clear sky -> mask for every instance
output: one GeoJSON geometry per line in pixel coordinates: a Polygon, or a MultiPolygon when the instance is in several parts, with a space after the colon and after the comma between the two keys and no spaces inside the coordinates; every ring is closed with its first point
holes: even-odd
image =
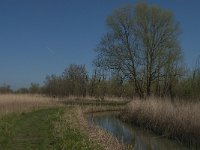
{"type": "MultiPolygon", "coordinates": [[[[0,0],[0,86],[4,83],[11,85],[15,89],[21,87],[25,87],[29,86],[31,82],[34,82],[42,84],[45,79],[46,75],[56,74],[61,75],[67,65],[74,63],[86,65],[88,71],[92,72],[92,62],[95,57],[94,50],[100,39],[106,32],[105,18],[112,12],[112,10],[124,4],[130,3],[134,4],[139,0],[0,0]]],[[[189,0],[185,1],[181,0],[147,0],[147,3],[159,5],[164,8],[169,9],[174,12],[177,21],[181,24],[182,34],[180,38],[181,44],[185,58],[185,62],[190,68],[194,67],[195,60],[200,53],[200,15],[200,0],[189,0]]]]}

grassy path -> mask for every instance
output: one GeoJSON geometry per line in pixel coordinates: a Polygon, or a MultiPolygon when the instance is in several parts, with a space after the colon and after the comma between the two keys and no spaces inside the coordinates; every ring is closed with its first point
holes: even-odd
{"type": "Polygon", "coordinates": [[[58,108],[48,108],[21,114],[17,113],[11,114],[0,118],[0,149],[7,150],[66,150],[94,150],[92,149],[99,150],[103,149],[97,144],[88,139],[88,135],[82,132],[76,124],[79,122],[76,118],[75,113],[76,109],[69,107],[71,108],[56,107],[58,108]]]}
{"type": "Polygon", "coordinates": [[[44,109],[24,114],[13,114],[9,116],[2,118],[0,122],[0,149],[21,149],[19,150],[39,149],[43,150],[44,149],[54,149],[54,144],[53,146],[54,140],[52,131],[53,127],[53,122],[56,121],[61,113],[62,113],[62,109],[54,108],[50,108],[52,109],[44,109]]]}

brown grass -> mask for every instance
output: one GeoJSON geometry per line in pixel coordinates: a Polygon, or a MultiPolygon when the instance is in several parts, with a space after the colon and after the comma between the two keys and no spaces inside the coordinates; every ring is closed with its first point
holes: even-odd
{"type": "Polygon", "coordinates": [[[114,102],[121,102],[128,101],[127,98],[119,97],[107,97],[109,96],[101,97],[94,97],[90,96],[82,97],[78,96],[80,97],[76,96],[70,96],[66,97],[60,99],[62,100],[67,100],[65,101],[69,100],[72,101],[81,100],[85,100],[92,101],[97,100],[101,101],[114,102]]]}
{"type": "Polygon", "coordinates": [[[21,112],[28,111],[34,109],[36,109],[40,107],[52,106],[56,104],[56,102],[52,99],[48,97],[46,97],[39,95],[34,95],[16,94],[1,94],[0,97],[0,116],[5,115],[9,113],[16,112],[21,112]]]}
{"type": "Polygon", "coordinates": [[[135,100],[128,104],[126,114],[128,115],[123,115],[125,120],[129,120],[129,121],[141,126],[143,126],[150,129],[159,134],[161,134],[168,137],[176,139],[178,141],[187,143],[187,145],[195,145],[199,147],[200,145],[200,102],[192,103],[171,102],[170,100],[166,100],[151,98],[144,101],[145,100],[135,100]]]}

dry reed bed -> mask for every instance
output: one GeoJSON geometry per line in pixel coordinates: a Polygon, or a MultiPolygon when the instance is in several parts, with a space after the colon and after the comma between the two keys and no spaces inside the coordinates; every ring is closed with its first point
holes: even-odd
{"type": "Polygon", "coordinates": [[[154,99],[150,98],[152,99],[142,100],[136,100],[132,101],[129,105],[127,105],[126,115],[123,115],[125,120],[147,128],[154,131],[155,132],[164,136],[165,136],[176,139],[177,141],[186,143],[188,146],[192,145],[196,145],[198,148],[200,145],[200,102],[192,103],[171,102],[170,100],[154,99]]]}
{"type": "Polygon", "coordinates": [[[92,97],[88,96],[84,97],[69,96],[67,97],[58,97],[54,99],[56,99],[60,102],[66,105],[100,105],[104,106],[113,105],[117,106],[118,105],[124,105],[131,101],[130,99],[121,98],[111,97],[106,97],[102,98],[98,97],[92,97]]]}
{"type": "Polygon", "coordinates": [[[101,101],[114,102],[120,102],[129,101],[132,99],[129,99],[121,97],[107,97],[109,96],[101,97],[97,97],[87,96],[83,97],[79,96],[80,97],[76,96],[70,96],[66,97],[60,99],[62,100],[64,100],[68,101],[66,100],[74,101],[81,100],[92,101],[97,100],[101,101]]]}
{"type": "Polygon", "coordinates": [[[52,99],[48,97],[44,97],[40,95],[34,95],[16,94],[2,94],[4,95],[0,95],[0,116],[5,115],[9,113],[16,112],[22,112],[27,111],[41,107],[52,106],[56,104],[56,102],[52,100],[52,99]]]}

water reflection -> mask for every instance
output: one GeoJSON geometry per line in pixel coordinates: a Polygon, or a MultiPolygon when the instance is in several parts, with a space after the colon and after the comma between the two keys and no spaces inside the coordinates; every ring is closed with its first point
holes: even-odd
{"type": "Polygon", "coordinates": [[[125,144],[128,144],[133,146],[135,150],[184,150],[189,149],[179,144],[174,141],[166,139],[167,138],[160,137],[156,135],[143,130],[137,127],[131,126],[123,122],[116,118],[114,114],[108,113],[96,113],[94,114],[89,114],[87,118],[88,118],[88,121],[89,125],[95,124],[98,125],[107,131],[113,134],[117,139],[125,144]]]}

